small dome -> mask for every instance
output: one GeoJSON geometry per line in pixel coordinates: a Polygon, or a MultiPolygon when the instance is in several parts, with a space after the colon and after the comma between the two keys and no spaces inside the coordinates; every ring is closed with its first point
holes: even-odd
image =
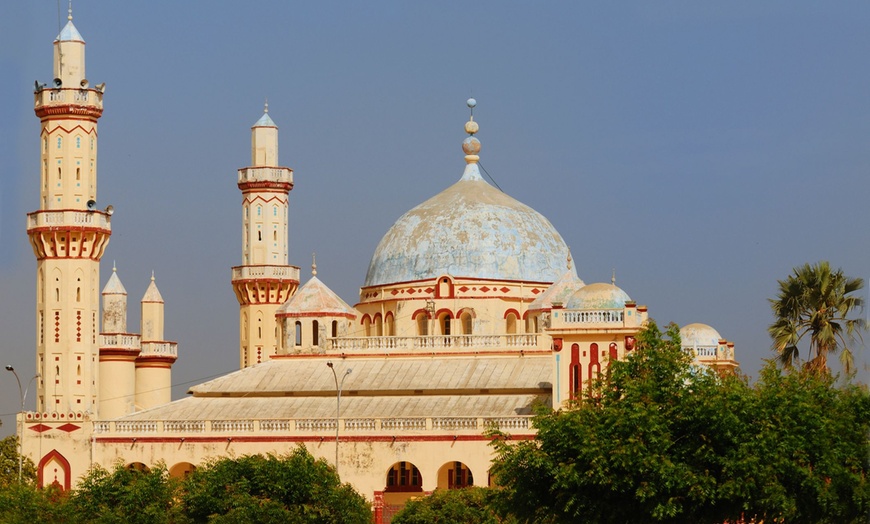
{"type": "Polygon", "coordinates": [[[531,311],[548,310],[552,308],[554,302],[558,302],[564,305],[573,294],[586,285],[578,276],[573,266],[555,282],[550,286],[527,307],[531,311]]]}
{"type": "Polygon", "coordinates": [[[356,318],[356,311],[317,278],[315,275],[295,292],[295,294],[282,305],[276,312],[277,317],[294,317],[315,315],[325,317],[343,317],[352,319],[356,318]]]}
{"type": "Polygon", "coordinates": [[[693,323],[685,326],[680,329],[681,345],[685,348],[711,346],[719,346],[719,341],[723,339],[720,334],[715,329],[708,325],[700,323],[693,323]]]}
{"type": "Polygon", "coordinates": [[[569,298],[565,307],[568,309],[585,309],[589,310],[608,309],[624,309],[625,303],[631,301],[631,298],[620,288],[615,285],[607,283],[595,283],[584,286],[569,298]]]}

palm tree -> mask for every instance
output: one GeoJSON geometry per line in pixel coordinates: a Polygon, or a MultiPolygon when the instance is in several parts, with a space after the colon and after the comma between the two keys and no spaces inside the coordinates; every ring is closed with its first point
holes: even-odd
{"type": "Polygon", "coordinates": [[[847,343],[853,342],[856,334],[861,338],[861,330],[866,326],[862,318],[847,318],[853,311],[858,312],[863,309],[864,299],[854,295],[865,286],[863,279],[846,277],[840,269],[832,271],[827,261],[822,261],[814,265],[807,264],[793,269],[794,273],[785,280],[779,281],[779,292],[776,298],[770,300],[775,320],[768,330],[773,340],[773,350],[778,353],[779,360],[788,368],[800,358],[798,344],[809,334],[809,359],[804,366],[817,372],[827,371],[827,355],[839,351],[844,371],[850,375],[853,371],[853,355],[847,343]]]}

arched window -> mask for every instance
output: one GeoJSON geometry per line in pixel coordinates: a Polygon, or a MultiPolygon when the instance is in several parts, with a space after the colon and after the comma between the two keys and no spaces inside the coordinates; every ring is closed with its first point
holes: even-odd
{"type": "Polygon", "coordinates": [[[416,318],[417,330],[418,336],[428,336],[428,326],[429,320],[427,314],[424,312],[419,312],[416,318]]]}
{"type": "Polygon", "coordinates": [[[302,344],[302,325],[301,321],[296,321],[295,324],[295,345],[297,346],[301,346],[302,344]]]}
{"type": "Polygon", "coordinates": [[[365,315],[362,320],[364,336],[366,337],[370,337],[371,335],[371,320],[369,316],[365,315]]]}
{"type": "Polygon", "coordinates": [[[331,324],[331,334],[332,338],[336,338],[338,335],[338,321],[334,320],[333,320],[331,324]]]}
{"type": "Polygon", "coordinates": [[[319,346],[319,324],[317,320],[312,320],[312,346],[319,346]]]}
{"type": "Polygon", "coordinates": [[[375,331],[375,336],[383,336],[383,323],[381,315],[379,313],[375,315],[374,321],[375,327],[374,333],[375,331]]]}
{"type": "Polygon", "coordinates": [[[76,292],[76,300],[77,302],[81,302],[81,288],[79,287],[77,287],[76,292]]]}
{"type": "Polygon", "coordinates": [[[518,316],[513,312],[509,312],[506,316],[506,324],[505,329],[507,334],[517,334],[517,324],[518,316]]]}
{"type": "Polygon", "coordinates": [[[441,334],[447,336],[451,335],[451,316],[447,313],[443,313],[439,318],[439,326],[441,330],[441,334]]]}
{"type": "Polygon", "coordinates": [[[471,313],[466,311],[461,314],[460,321],[462,329],[462,334],[467,335],[473,334],[473,321],[471,313]]]}

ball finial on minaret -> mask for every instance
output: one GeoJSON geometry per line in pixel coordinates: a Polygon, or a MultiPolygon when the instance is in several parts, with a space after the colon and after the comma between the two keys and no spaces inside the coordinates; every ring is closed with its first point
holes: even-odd
{"type": "Polygon", "coordinates": [[[316,276],[317,274],[316,257],[316,253],[312,253],[312,267],[311,265],[312,271],[312,276],[316,276]]]}
{"type": "Polygon", "coordinates": [[[479,125],[473,119],[473,109],[477,106],[477,101],[473,98],[469,98],[466,103],[471,111],[471,114],[469,120],[465,125],[465,130],[470,136],[463,141],[462,148],[466,155],[465,159],[468,164],[476,163],[479,159],[478,153],[479,154],[481,147],[480,141],[473,135],[479,131],[479,125]]]}

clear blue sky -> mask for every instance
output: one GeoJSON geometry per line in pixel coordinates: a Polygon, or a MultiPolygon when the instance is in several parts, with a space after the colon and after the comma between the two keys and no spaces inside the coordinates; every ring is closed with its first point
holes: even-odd
{"type": "MultiPolygon", "coordinates": [[[[230,286],[230,267],[241,263],[240,193],[235,185],[236,169],[249,163],[250,126],[260,117],[265,97],[280,129],[281,163],[294,169],[296,185],[291,194],[290,260],[308,279],[312,251],[317,251],[318,277],[353,305],[375,246],[397,216],[456,181],[464,166],[461,149],[468,96],[478,99],[482,164],[503,190],[546,215],[571,247],[579,273],[586,282],[608,281],[615,266],[618,284],[662,323],[706,322],[734,342],[744,370],[753,377],[770,353],[766,327],[771,319],[767,300],[795,265],[826,259],[852,276],[870,277],[870,231],[867,212],[870,182],[870,2],[390,2],[178,1],[118,2],[76,0],[73,20],[87,42],[87,72],[92,84],[106,82],[105,111],[99,124],[98,205],[114,204],[113,235],[102,265],[103,285],[115,260],[130,297],[130,330],[138,330],[138,303],[154,270],[166,304],[166,337],[179,342],[180,357],[173,371],[176,399],[190,382],[238,369],[238,307],[230,286]]],[[[0,246],[0,364],[12,364],[28,379],[35,367],[35,261],[25,234],[25,214],[38,208],[38,121],[32,110],[32,81],[51,81],[52,42],[59,29],[57,0],[29,0],[0,6],[0,246]]],[[[0,372],[0,414],[16,412],[18,394],[12,375],[0,372]]],[[[2,435],[13,431],[13,417],[3,415],[2,435]]],[[[865,351],[860,372],[868,375],[865,351]]]]}

